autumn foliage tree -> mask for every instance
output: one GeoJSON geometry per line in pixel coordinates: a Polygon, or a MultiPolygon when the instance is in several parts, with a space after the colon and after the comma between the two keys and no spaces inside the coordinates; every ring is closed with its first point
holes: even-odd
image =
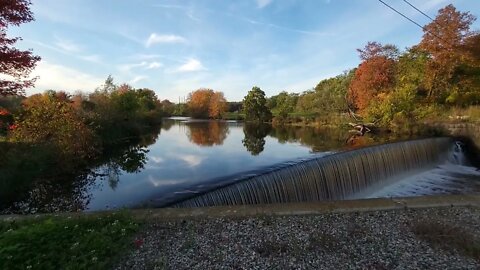
{"type": "Polygon", "coordinates": [[[378,97],[381,98],[381,94],[384,94],[394,84],[395,66],[395,60],[398,56],[398,49],[392,45],[385,45],[375,42],[369,42],[364,49],[358,49],[359,54],[362,62],[356,70],[348,91],[348,96],[351,103],[360,111],[362,111],[367,108],[372,100],[378,97]]]}
{"type": "Polygon", "coordinates": [[[468,12],[463,12],[457,11],[455,7],[451,4],[439,10],[438,14],[434,20],[424,27],[424,34],[419,47],[429,53],[430,59],[427,66],[426,75],[426,80],[429,89],[428,96],[431,100],[435,100],[441,102],[455,94],[459,89],[455,89],[456,82],[452,80],[458,67],[462,65],[468,57],[463,49],[470,39],[475,34],[470,29],[471,25],[477,18],[468,12]]]}
{"type": "Polygon", "coordinates": [[[92,157],[96,153],[95,146],[95,135],[88,127],[78,115],[74,108],[68,100],[63,100],[58,95],[52,95],[48,93],[38,94],[29,97],[23,102],[24,111],[17,121],[18,127],[12,131],[12,139],[15,141],[53,147],[58,154],[59,161],[80,160],[84,160],[92,157]]]}
{"type": "Polygon", "coordinates": [[[229,132],[229,128],[226,122],[219,121],[209,121],[207,125],[209,127],[205,127],[204,123],[198,123],[194,122],[188,124],[187,136],[191,142],[195,144],[200,146],[204,146],[208,147],[216,145],[222,145],[227,136],[229,132]]]}
{"type": "Polygon", "coordinates": [[[199,89],[189,94],[187,105],[190,115],[195,118],[212,118],[217,119],[221,117],[227,108],[227,102],[222,92],[216,92],[211,89],[199,89]]]}
{"type": "Polygon", "coordinates": [[[2,0],[0,3],[0,74],[6,75],[0,81],[0,96],[23,94],[25,88],[34,86],[35,78],[29,80],[29,75],[40,59],[40,57],[33,55],[31,50],[23,51],[13,47],[17,41],[22,39],[19,37],[7,37],[7,29],[12,26],[19,26],[20,24],[29,22],[34,20],[32,12],[30,10],[31,1],[27,0],[2,0]]]}

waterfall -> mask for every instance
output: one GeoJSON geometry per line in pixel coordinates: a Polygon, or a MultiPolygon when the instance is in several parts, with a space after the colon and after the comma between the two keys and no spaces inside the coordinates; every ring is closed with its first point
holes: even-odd
{"type": "Polygon", "coordinates": [[[241,179],[216,187],[212,190],[206,190],[174,203],[173,207],[195,207],[227,205],[261,204],[314,201],[334,200],[350,198],[355,194],[364,191],[373,186],[391,181],[409,173],[431,169],[445,161],[464,162],[460,143],[456,142],[451,138],[441,137],[400,142],[368,147],[361,149],[337,153],[322,157],[318,157],[301,162],[278,167],[261,174],[250,174],[241,179]]]}

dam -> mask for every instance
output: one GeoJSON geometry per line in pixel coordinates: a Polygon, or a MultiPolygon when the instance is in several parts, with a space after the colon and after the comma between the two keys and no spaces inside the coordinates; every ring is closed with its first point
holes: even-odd
{"type": "Polygon", "coordinates": [[[178,195],[175,201],[162,201],[156,206],[185,207],[196,207],[230,205],[268,204],[279,203],[304,202],[383,197],[447,194],[455,194],[480,191],[480,173],[469,159],[463,142],[451,137],[441,137],[415,140],[392,143],[343,152],[333,153],[281,164],[261,170],[234,175],[220,179],[214,179],[209,183],[190,187],[188,192],[178,195]]]}

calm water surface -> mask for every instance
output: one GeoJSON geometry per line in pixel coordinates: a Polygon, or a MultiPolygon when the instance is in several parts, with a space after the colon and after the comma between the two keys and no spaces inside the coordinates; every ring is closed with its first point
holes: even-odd
{"type": "Polygon", "coordinates": [[[236,122],[208,121],[192,120],[180,118],[165,119],[159,134],[154,143],[138,150],[145,155],[138,155],[144,160],[131,162],[144,168],[130,168],[128,172],[117,167],[113,163],[108,163],[95,170],[103,176],[96,177],[95,184],[88,188],[89,200],[85,210],[96,210],[123,207],[134,207],[144,205],[148,205],[150,201],[165,198],[172,197],[184,192],[189,192],[188,187],[206,182],[212,179],[237,173],[258,169],[280,163],[308,156],[350,147],[354,144],[365,144],[376,143],[372,138],[361,138],[362,141],[351,142],[347,145],[345,140],[349,137],[348,130],[332,129],[323,129],[304,127],[281,127],[273,128],[268,125],[247,125],[236,122]]]}
{"type": "Polygon", "coordinates": [[[191,120],[187,118],[164,119],[163,124],[141,137],[129,141],[127,145],[118,145],[103,156],[91,170],[78,175],[33,182],[29,190],[17,192],[14,185],[9,193],[17,199],[7,205],[0,205],[0,213],[27,213],[69,211],[87,211],[126,207],[156,207],[190,194],[197,189],[204,189],[214,183],[218,184],[255,171],[262,172],[267,168],[287,162],[296,161],[316,155],[325,155],[344,150],[401,139],[388,135],[369,135],[351,140],[346,140],[351,137],[348,129],[336,128],[324,128],[260,125],[253,125],[236,122],[191,120]]]}

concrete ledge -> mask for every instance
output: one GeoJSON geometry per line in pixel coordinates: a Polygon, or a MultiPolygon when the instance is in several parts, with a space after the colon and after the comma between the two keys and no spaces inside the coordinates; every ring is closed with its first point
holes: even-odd
{"type": "MultiPolygon", "coordinates": [[[[404,197],[396,198],[385,198],[333,201],[260,205],[230,206],[226,206],[195,208],[167,208],[145,209],[132,209],[126,210],[137,219],[142,220],[171,220],[194,219],[219,218],[237,218],[263,216],[315,215],[329,213],[381,211],[404,209],[426,208],[456,206],[461,206],[480,207],[480,195],[437,195],[433,196],[404,197]]],[[[16,220],[20,219],[50,216],[78,217],[83,216],[97,216],[114,213],[116,210],[111,211],[84,212],[26,215],[4,215],[0,216],[0,220],[16,220]]]]}

